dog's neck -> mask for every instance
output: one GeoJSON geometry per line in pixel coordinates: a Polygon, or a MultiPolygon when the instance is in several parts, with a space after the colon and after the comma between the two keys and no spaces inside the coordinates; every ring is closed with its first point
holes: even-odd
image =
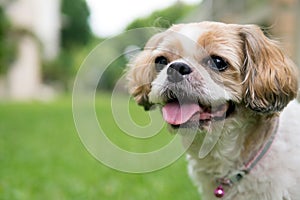
{"type": "MultiPolygon", "coordinates": [[[[199,172],[202,171],[211,174],[212,176],[221,177],[227,175],[228,171],[237,170],[242,166],[252,159],[269,139],[273,132],[272,128],[276,122],[278,116],[274,114],[269,116],[260,115],[248,117],[244,116],[245,121],[228,120],[225,125],[223,129],[219,140],[211,152],[203,160],[198,157],[200,148],[203,142],[205,134],[201,133],[198,134],[189,149],[188,152],[190,159],[197,161],[197,166],[195,166],[199,172]],[[253,120],[249,123],[249,118],[253,120]]],[[[214,134],[213,130],[210,134],[214,134]]]]}
{"type": "MultiPolygon", "coordinates": [[[[250,112],[241,112],[238,121],[236,118],[228,119],[227,120],[222,131],[221,136],[211,152],[206,157],[202,159],[199,158],[199,151],[204,139],[205,135],[202,133],[197,134],[193,142],[190,146],[187,153],[188,154],[187,158],[189,162],[189,174],[196,179],[195,180],[200,181],[203,189],[203,195],[210,199],[221,191],[224,196],[223,184],[230,187],[233,184],[238,184],[242,177],[252,169],[256,165],[261,162],[260,158],[265,155],[269,148],[277,131],[278,119],[278,115],[274,114],[269,116],[261,115],[253,116],[252,112],[251,116],[243,116],[241,113],[248,115],[250,112]]],[[[218,130],[214,130],[210,133],[205,134],[211,134],[218,130]]]]}
{"type": "Polygon", "coordinates": [[[266,142],[268,142],[273,135],[276,134],[274,131],[277,131],[275,126],[277,126],[278,121],[278,115],[276,114],[272,114],[274,115],[257,117],[256,123],[252,125],[251,129],[250,129],[246,135],[245,140],[243,145],[243,149],[240,156],[246,160],[246,162],[250,160],[258,154],[258,152],[266,142]]]}

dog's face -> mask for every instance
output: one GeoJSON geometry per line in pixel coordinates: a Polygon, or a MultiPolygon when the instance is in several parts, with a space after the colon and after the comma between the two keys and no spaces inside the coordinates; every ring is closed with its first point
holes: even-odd
{"type": "Polygon", "coordinates": [[[210,22],[176,25],[164,32],[154,36],[149,40],[144,49],[131,63],[128,73],[129,86],[130,92],[138,103],[148,110],[154,105],[159,105],[162,109],[163,116],[166,122],[174,128],[184,128],[196,126],[204,130],[212,122],[225,122],[230,118],[238,118],[241,112],[245,112],[269,115],[281,111],[297,94],[297,75],[294,65],[283,53],[274,41],[268,39],[258,27],[253,25],[239,25],[210,22]]]}

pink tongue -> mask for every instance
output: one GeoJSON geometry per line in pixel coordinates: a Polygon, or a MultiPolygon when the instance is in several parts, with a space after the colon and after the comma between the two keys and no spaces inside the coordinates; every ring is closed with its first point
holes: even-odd
{"type": "Polygon", "coordinates": [[[180,105],[179,102],[172,102],[165,105],[162,110],[163,114],[163,117],[166,122],[173,125],[179,125],[185,123],[194,115],[198,112],[200,112],[200,108],[198,104],[186,104],[180,105]]]}

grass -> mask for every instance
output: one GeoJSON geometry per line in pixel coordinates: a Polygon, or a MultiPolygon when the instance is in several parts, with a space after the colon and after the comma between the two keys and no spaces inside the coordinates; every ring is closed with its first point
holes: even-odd
{"type": "MultiPolygon", "coordinates": [[[[0,200],[33,200],[37,199],[52,200],[91,200],[95,199],[104,200],[156,200],[199,199],[196,189],[188,178],[185,159],[181,158],[169,167],[155,172],[144,174],[130,174],[121,172],[108,168],[92,157],[81,142],[76,131],[73,120],[71,102],[71,98],[67,97],[51,103],[32,102],[28,103],[0,103],[0,200]]],[[[134,140],[125,137],[112,118],[109,108],[110,102],[109,96],[101,94],[97,99],[97,113],[99,120],[106,132],[113,133],[109,138],[123,148],[130,146],[129,150],[147,151],[163,145],[171,136],[164,131],[147,146],[147,141],[137,145],[131,145],[142,141],[134,140]]],[[[132,114],[141,124],[148,120],[147,115],[141,114],[143,110],[133,105],[132,114]]]]}

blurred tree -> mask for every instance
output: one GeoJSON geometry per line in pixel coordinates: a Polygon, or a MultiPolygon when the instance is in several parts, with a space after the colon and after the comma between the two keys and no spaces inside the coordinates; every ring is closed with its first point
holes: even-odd
{"type": "Polygon", "coordinates": [[[16,51],[16,43],[14,40],[14,39],[11,28],[10,29],[10,24],[5,14],[4,9],[0,4],[0,6],[0,53],[0,74],[5,73],[10,65],[14,59],[16,51]]]}
{"type": "Polygon", "coordinates": [[[63,21],[63,25],[61,37],[62,37],[62,47],[65,48],[69,48],[75,45],[86,45],[91,37],[91,31],[88,22],[88,18],[90,14],[88,7],[85,0],[62,0],[62,12],[64,16],[63,21]]]}
{"type": "MultiPolygon", "coordinates": [[[[49,82],[57,81],[63,83],[64,88],[69,88],[69,84],[79,66],[83,59],[79,61],[79,57],[82,58],[82,51],[86,53],[86,49],[91,49],[91,44],[93,45],[101,40],[93,37],[88,23],[89,11],[85,0],[62,0],[62,12],[64,16],[63,20],[62,37],[61,43],[62,47],[61,53],[59,57],[56,61],[45,63],[44,72],[44,79],[49,82]]],[[[179,2],[174,5],[166,9],[154,12],[154,13],[147,17],[138,19],[131,23],[126,30],[137,28],[153,26],[158,27],[167,28],[174,23],[190,13],[196,6],[185,5],[185,4],[179,2]]],[[[127,62],[126,57],[122,56],[111,62],[111,64],[107,69],[99,82],[99,89],[110,90],[114,88],[116,82],[122,74],[127,62]]],[[[117,53],[116,49],[122,50],[124,51],[126,47],[130,45],[132,40],[146,41],[150,36],[146,34],[140,34],[138,35],[134,35],[121,41],[117,41],[105,50],[106,54],[112,55],[117,53]]]]}
{"type": "Polygon", "coordinates": [[[88,7],[85,0],[62,0],[61,5],[61,11],[63,15],[63,25],[61,31],[61,52],[57,59],[53,61],[48,61],[44,63],[43,72],[43,77],[46,82],[53,82],[60,83],[64,89],[69,89],[69,84],[72,78],[75,74],[77,67],[81,63],[76,63],[76,56],[78,52],[82,51],[83,47],[87,46],[93,37],[91,30],[88,23],[88,19],[90,14],[88,7]]]}
{"type": "Polygon", "coordinates": [[[179,1],[172,6],[171,6],[165,9],[153,12],[150,16],[144,18],[140,18],[134,21],[130,24],[127,26],[126,30],[145,27],[153,27],[168,28],[173,24],[177,22],[185,16],[187,15],[197,7],[196,5],[188,5],[179,1]]]}

